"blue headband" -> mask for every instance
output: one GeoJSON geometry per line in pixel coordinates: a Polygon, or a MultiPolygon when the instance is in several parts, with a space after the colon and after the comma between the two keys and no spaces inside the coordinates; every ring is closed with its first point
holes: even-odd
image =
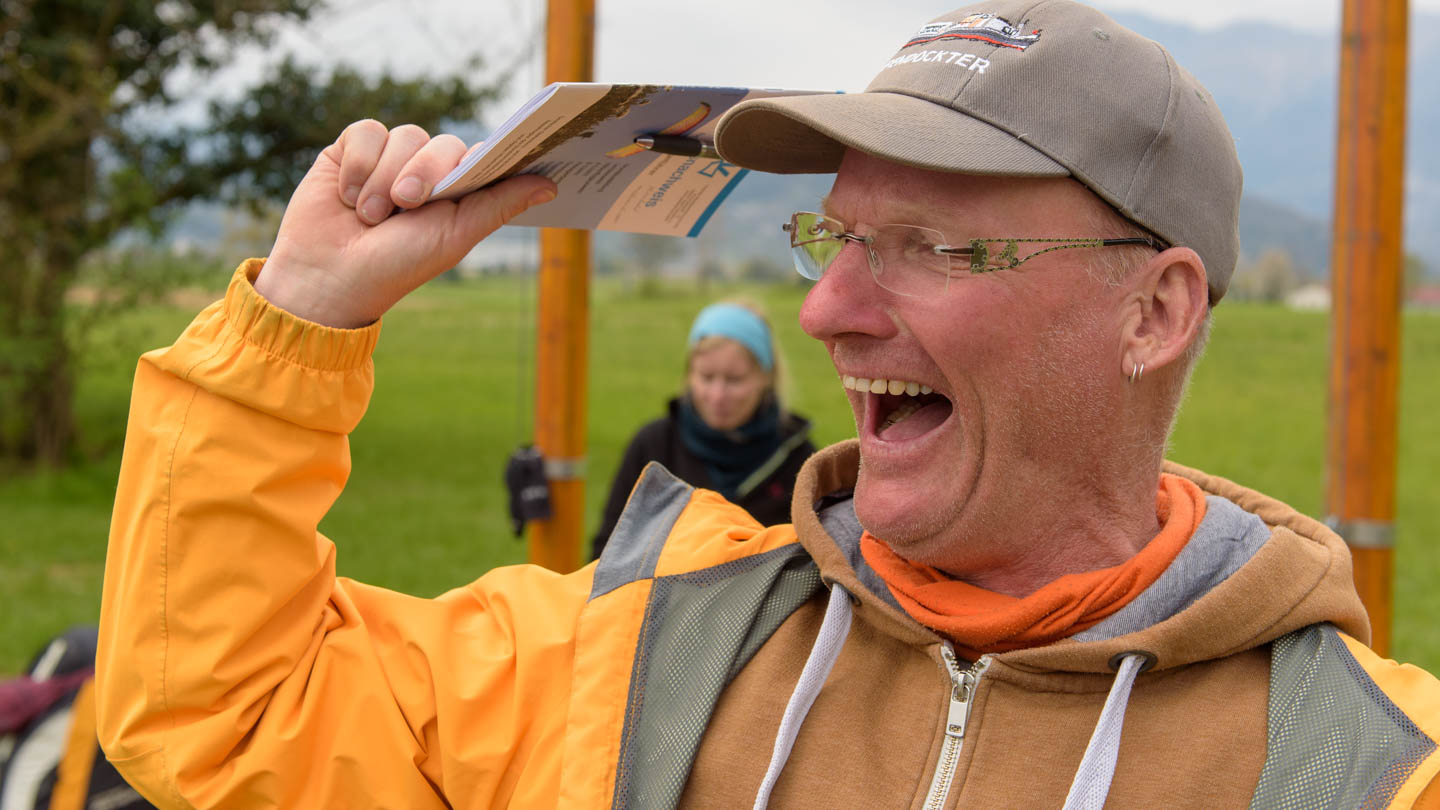
{"type": "Polygon", "coordinates": [[[769,330],[763,319],[746,308],[733,304],[720,303],[711,305],[702,310],[696,318],[689,334],[688,345],[692,348],[704,337],[719,336],[734,340],[749,350],[765,372],[773,370],[773,357],[769,330]]]}

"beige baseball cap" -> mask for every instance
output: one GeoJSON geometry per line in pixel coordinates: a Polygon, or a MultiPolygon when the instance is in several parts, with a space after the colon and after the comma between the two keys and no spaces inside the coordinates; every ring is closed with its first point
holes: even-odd
{"type": "Polygon", "coordinates": [[[1125,28],[1097,10],[1069,0],[996,0],[962,7],[918,29],[862,93],[805,95],[752,100],[735,106],[718,124],[715,143],[726,160],[751,169],[779,173],[836,172],[847,147],[903,165],[941,172],[1005,176],[1073,176],[1128,218],[1171,244],[1192,247],[1205,263],[1212,304],[1223,296],[1236,264],[1242,174],[1232,137],[1211,94],[1160,45],[1125,28]]]}

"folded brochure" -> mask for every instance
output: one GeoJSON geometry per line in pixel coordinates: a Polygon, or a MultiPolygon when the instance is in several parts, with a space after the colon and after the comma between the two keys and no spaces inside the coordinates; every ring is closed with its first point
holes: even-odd
{"type": "Polygon", "coordinates": [[[745,99],[810,94],[815,91],[687,86],[555,82],[530,99],[437,186],[433,198],[454,199],[516,174],[539,173],[558,183],[558,199],[525,212],[509,224],[696,237],[727,196],[748,171],[717,158],[663,154],[637,145],[636,137],[668,134],[711,143],[716,122],[726,110],[745,99]]]}

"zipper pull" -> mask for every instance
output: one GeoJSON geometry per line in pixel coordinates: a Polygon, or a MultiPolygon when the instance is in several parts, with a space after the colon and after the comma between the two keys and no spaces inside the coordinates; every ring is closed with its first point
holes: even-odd
{"type": "Polygon", "coordinates": [[[928,810],[937,810],[945,805],[955,773],[975,690],[980,678],[990,662],[990,656],[982,656],[969,670],[962,670],[951,643],[943,640],[941,646],[942,659],[951,684],[951,691],[944,737],[939,759],[924,806],[928,810]]]}
{"type": "Polygon", "coordinates": [[[970,699],[973,688],[973,678],[966,672],[962,677],[963,682],[956,685],[953,691],[948,716],[946,735],[959,738],[964,736],[969,713],[970,699]]]}
{"type": "Polygon", "coordinates": [[[978,681],[978,675],[988,663],[984,656],[969,669],[962,671],[951,644],[947,641],[942,644],[941,652],[952,682],[952,691],[947,720],[946,735],[959,739],[964,737],[975,686],[978,681]]]}

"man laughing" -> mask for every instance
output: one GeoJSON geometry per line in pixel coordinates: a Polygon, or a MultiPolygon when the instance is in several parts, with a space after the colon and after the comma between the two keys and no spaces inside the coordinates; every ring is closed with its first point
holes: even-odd
{"type": "Polygon", "coordinates": [[[821,451],[800,473],[790,525],[764,529],[739,508],[652,465],[640,480],[599,562],[564,576],[525,565],[499,569],[436,599],[422,600],[335,577],[335,545],[315,530],[349,473],[348,441],[373,388],[371,355],[384,311],[514,216],[555,196],[548,179],[524,175],[452,202],[427,197],[466,152],[458,139],[363,120],[323,152],[292,198],[269,259],[242,263],[226,292],[170,347],[144,355],[137,373],[106,574],[98,668],[100,736],[108,757],[155,804],[168,807],[894,807],[1415,807],[1440,805],[1440,683],[1372,653],[1344,542],[1320,523],[1244,486],[1163,461],[1166,437],[1236,262],[1241,170],[1216,102],[1161,46],[1070,0],[993,0],[948,13],[918,29],[864,92],[747,101],[720,121],[716,142],[726,160],[764,172],[836,172],[832,191],[810,211],[776,213],[800,273],[815,282],[798,317],[805,332],[826,345],[854,412],[858,438],[821,451]]]}

